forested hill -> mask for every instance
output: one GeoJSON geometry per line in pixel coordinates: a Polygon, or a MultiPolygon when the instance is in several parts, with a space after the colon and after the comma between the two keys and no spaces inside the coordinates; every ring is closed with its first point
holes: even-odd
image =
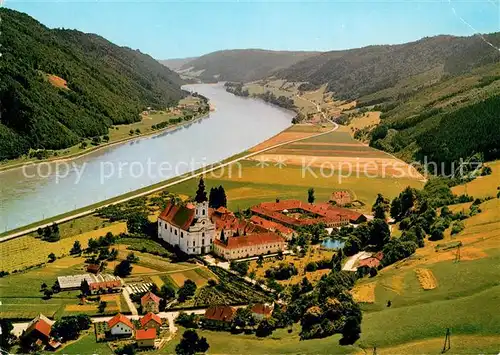
{"type": "Polygon", "coordinates": [[[147,107],[163,108],[175,104],[185,95],[180,88],[181,80],[176,74],[149,56],[131,49],[117,46],[99,36],[72,30],[49,29],[27,15],[16,11],[0,8],[2,53],[0,72],[0,98],[1,106],[0,129],[0,160],[14,158],[28,152],[30,148],[61,149],[76,144],[84,137],[92,137],[106,134],[110,125],[130,123],[140,120],[139,113],[147,107]]]}
{"type": "MultiPolygon", "coordinates": [[[[328,89],[336,94],[336,97],[344,99],[355,99],[394,86],[399,82],[417,75],[422,75],[432,71],[435,79],[439,80],[444,76],[452,76],[461,74],[480,66],[498,61],[499,53],[485,42],[479,35],[468,37],[440,36],[425,38],[418,41],[397,45],[370,46],[357,49],[327,52],[308,58],[275,73],[277,77],[296,82],[309,82],[313,84],[328,84],[328,89]]],[[[500,33],[485,35],[486,40],[500,47],[500,33]]]]}
{"type": "Polygon", "coordinates": [[[181,66],[179,72],[186,71],[197,74],[198,78],[206,82],[222,81],[243,82],[248,82],[261,79],[271,75],[276,70],[288,67],[297,62],[318,54],[320,52],[282,51],[276,51],[256,49],[242,49],[240,50],[223,50],[207,54],[189,61],[181,66]]]}

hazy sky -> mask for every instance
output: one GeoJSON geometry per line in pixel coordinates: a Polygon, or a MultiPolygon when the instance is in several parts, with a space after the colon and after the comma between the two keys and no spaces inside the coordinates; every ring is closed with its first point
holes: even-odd
{"type": "Polygon", "coordinates": [[[500,31],[500,0],[442,0],[358,1],[354,0],[332,1],[169,1],[162,0],[150,1],[131,0],[127,1],[67,1],[5,0],[4,6],[27,13],[49,27],[61,27],[96,33],[119,45],[125,45],[149,54],[158,59],[195,56],[222,49],[245,48],[259,48],[285,50],[327,50],[351,48],[374,44],[388,44],[401,43],[439,34],[468,35],[500,31]]]}

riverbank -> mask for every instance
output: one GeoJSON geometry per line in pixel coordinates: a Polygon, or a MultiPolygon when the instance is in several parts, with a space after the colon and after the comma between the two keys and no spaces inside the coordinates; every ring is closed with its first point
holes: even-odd
{"type": "MultiPolygon", "coordinates": [[[[66,161],[80,158],[104,149],[108,149],[114,146],[127,143],[138,139],[155,135],[171,131],[196,122],[208,116],[210,113],[215,111],[215,106],[209,102],[210,107],[209,112],[198,114],[188,121],[183,121],[179,123],[173,124],[161,129],[153,130],[112,141],[106,143],[102,143],[97,146],[91,147],[75,153],[69,153],[65,155],[59,155],[44,159],[35,159],[37,158],[27,159],[16,163],[12,161],[7,161],[4,165],[0,165],[0,173],[7,171],[21,168],[26,165],[37,165],[43,163],[52,163],[66,161]]],[[[80,144],[61,150],[64,151],[70,151],[73,149],[79,149],[80,144]]]]}
{"type": "Polygon", "coordinates": [[[338,125],[334,123],[332,129],[322,132],[306,136],[285,141],[250,153],[247,151],[237,154],[227,159],[214,164],[209,168],[204,168],[155,184],[118,196],[87,206],[62,214],[23,226],[6,232],[0,233],[0,243],[28,234],[35,231],[39,228],[43,228],[54,223],[60,224],[68,221],[94,213],[101,208],[128,201],[135,198],[145,196],[203,175],[241,161],[283,146],[287,144],[298,142],[307,139],[321,136],[333,132],[338,129],[338,125]]]}

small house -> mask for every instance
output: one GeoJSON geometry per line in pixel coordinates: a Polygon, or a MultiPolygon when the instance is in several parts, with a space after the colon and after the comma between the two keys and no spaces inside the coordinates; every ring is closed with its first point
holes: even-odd
{"type": "Polygon", "coordinates": [[[162,319],[157,315],[153,313],[149,312],[144,316],[140,319],[141,326],[144,330],[145,329],[153,328],[157,330],[158,334],[162,325],[162,319]]]}
{"type": "Polygon", "coordinates": [[[255,304],[251,307],[251,311],[254,318],[261,320],[265,318],[270,318],[272,314],[273,310],[273,306],[267,304],[257,303],[259,304],[255,304]]]}
{"type": "Polygon", "coordinates": [[[236,312],[234,308],[230,306],[224,306],[214,306],[210,307],[205,311],[204,320],[204,324],[207,328],[214,327],[224,327],[229,328],[234,317],[236,312]]]}
{"type": "Polygon", "coordinates": [[[125,316],[121,314],[117,314],[112,318],[108,321],[108,327],[110,331],[111,335],[120,336],[131,336],[134,331],[134,327],[130,319],[125,316]]]}
{"type": "Polygon", "coordinates": [[[31,344],[36,344],[40,346],[45,344],[46,346],[50,341],[50,335],[51,329],[53,322],[46,317],[42,314],[40,314],[32,320],[28,325],[22,336],[24,342],[31,344]]]}
{"type": "Polygon", "coordinates": [[[162,299],[150,291],[143,296],[141,298],[141,304],[143,313],[151,312],[154,313],[158,313],[159,311],[160,300],[162,299]]]}
{"type": "Polygon", "coordinates": [[[155,341],[157,336],[157,332],[155,328],[151,328],[147,329],[141,329],[136,331],[136,335],[135,336],[138,348],[147,348],[154,347],[155,345],[155,341]]]}

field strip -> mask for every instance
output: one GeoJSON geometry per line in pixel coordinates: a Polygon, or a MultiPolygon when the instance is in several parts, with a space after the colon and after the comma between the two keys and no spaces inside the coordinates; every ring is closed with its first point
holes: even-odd
{"type": "Polygon", "coordinates": [[[437,281],[434,275],[431,270],[427,269],[423,269],[417,268],[419,269],[415,269],[416,274],[420,284],[424,290],[431,290],[437,287],[438,286],[437,281]]]}
{"type": "Polygon", "coordinates": [[[375,291],[376,283],[374,282],[355,286],[352,291],[352,296],[355,301],[361,303],[374,303],[375,301],[375,291]]]}
{"type": "Polygon", "coordinates": [[[224,163],[197,173],[187,173],[191,175],[184,177],[180,176],[178,180],[168,183],[159,186],[127,197],[110,203],[104,203],[92,208],[60,219],[52,220],[48,223],[37,225],[28,229],[19,231],[0,238],[0,243],[35,231],[39,228],[44,228],[55,223],[59,224],[73,219],[91,214],[97,211],[98,209],[125,202],[138,197],[146,196],[150,194],[195,178],[246,159],[270,150],[295,142],[335,132],[340,126],[334,122],[332,122],[334,126],[332,129],[325,132],[321,132],[311,136],[294,139],[290,141],[279,143],[270,147],[265,148],[261,150],[247,154],[241,157],[233,159],[224,163]]]}

